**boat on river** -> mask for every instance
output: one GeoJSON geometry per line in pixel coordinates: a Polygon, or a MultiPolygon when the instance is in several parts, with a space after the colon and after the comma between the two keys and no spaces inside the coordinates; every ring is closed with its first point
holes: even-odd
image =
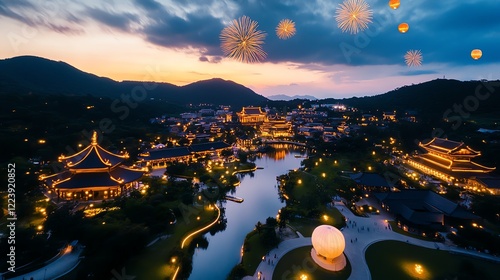
{"type": "Polygon", "coordinates": [[[294,155],[295,158],[301,158],[308,159],[308,156],[306,155],[294,155]]]}
{"type": "Polygon", "coordinates": [[[241,203],[245,200],[242,198],[233,196],[227,195],[225,197],[226,200],[234,201],[233,202],[241,203]]]}

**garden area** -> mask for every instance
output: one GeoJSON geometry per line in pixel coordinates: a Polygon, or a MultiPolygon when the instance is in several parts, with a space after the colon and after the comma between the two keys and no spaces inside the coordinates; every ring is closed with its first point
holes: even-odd
{"type": "Polygon", "coordinates": [[[312,246],[307,246],[295,249],[294,249],[283,256],[275,267],[272,279],[274,280],[291,279],[322,279],[341,280],[348,279],[351,273],[351,266],[349,261],[347,258],[347,265],[343,270],[336,272],[327,271],[316,264],[311,257],[311,252],[312,246]]]}
{"type": "Polygon", "coordinates": [[[425,248],[397,241],[383,241],[374,244],[367,248],[366,253],[366,260],[370,270],[373,280],[382,279],[481,279],[485,280],[490,279],[497,279],[500,272],[500,267],[497,263],[468,256],[432,249],[425,248]]]}

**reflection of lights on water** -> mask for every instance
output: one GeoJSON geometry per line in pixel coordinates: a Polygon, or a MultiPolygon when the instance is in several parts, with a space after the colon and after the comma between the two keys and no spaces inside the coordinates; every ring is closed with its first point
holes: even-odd
{"type": "Polygon", "coordinates": [[[418,274],[422,274],[424,272],[423,267],[419,264],[415,264],[415,272],[418,274]]]}

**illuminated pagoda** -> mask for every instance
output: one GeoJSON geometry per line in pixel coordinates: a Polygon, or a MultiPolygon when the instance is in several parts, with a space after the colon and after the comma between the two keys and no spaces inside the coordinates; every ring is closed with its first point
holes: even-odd
{"type": "Polygon", "coordinates": [[[408,159],[407,162],[409,165],[418,169],[429,175],[431,175],[448,182],[465,179],[487,173],[491,172],[496,169],[491,167],[486,167],[472,161],[472,159],[481,155],[480,151],[476,151],[467,146],[462,142],[458,142],[440,138],[433,138],[432,140],[425,144],[420,141],[419,146],[427,152],[425,153],[416,155],[408,159]]]}
{"type": "Polygon", "coordinates": [[[265,111],[264,111],[259,107],[243,107],[241,112],[236,113],[241,124],[244,125],[259,125],[264,123],[267,119],[267,115],[265,111]]]}
{"type": "Polygon", "coordinates": [[[123,162],[129,157],[127,153],[122,155],[112,153],[102,148],[97,141],[97,134],[94,130],[90,145],[81,151],[71,156],[66,156],[62,155],[58,160],[64,164],[64,171],[49,176],[41,177],[41,178],[51,191],[55,191],[59,199],[74,200],[98,200],[107,199],[119,196],[132,187],[139,184],[136,181],[142,177],[145,171],[141,169],[134,169],[123,165],[123,162]]]}

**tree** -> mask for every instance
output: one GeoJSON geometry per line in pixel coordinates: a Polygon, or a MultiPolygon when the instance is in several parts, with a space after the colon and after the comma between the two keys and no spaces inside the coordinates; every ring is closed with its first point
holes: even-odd
{"type": "Polygon", "coordinates": [[[255,227],[259,234],[259,236],[263,227],[262,223],[259,221],[258,221],[256,225],[255,226],[255,227]]]}
{"type": "Polygon", "coordinates": [[[227,161],[228,158],[233,154],[231,150],[224,150],[222,151],[221,152],[221,156],[227,161]]]}
{"type": "Polygon", "coordinates": [[[244,152],[241,152],[241,150],[238,154],[239,161],[242,163],[247,163],[248,161],[248,154],[244,152]]]}

